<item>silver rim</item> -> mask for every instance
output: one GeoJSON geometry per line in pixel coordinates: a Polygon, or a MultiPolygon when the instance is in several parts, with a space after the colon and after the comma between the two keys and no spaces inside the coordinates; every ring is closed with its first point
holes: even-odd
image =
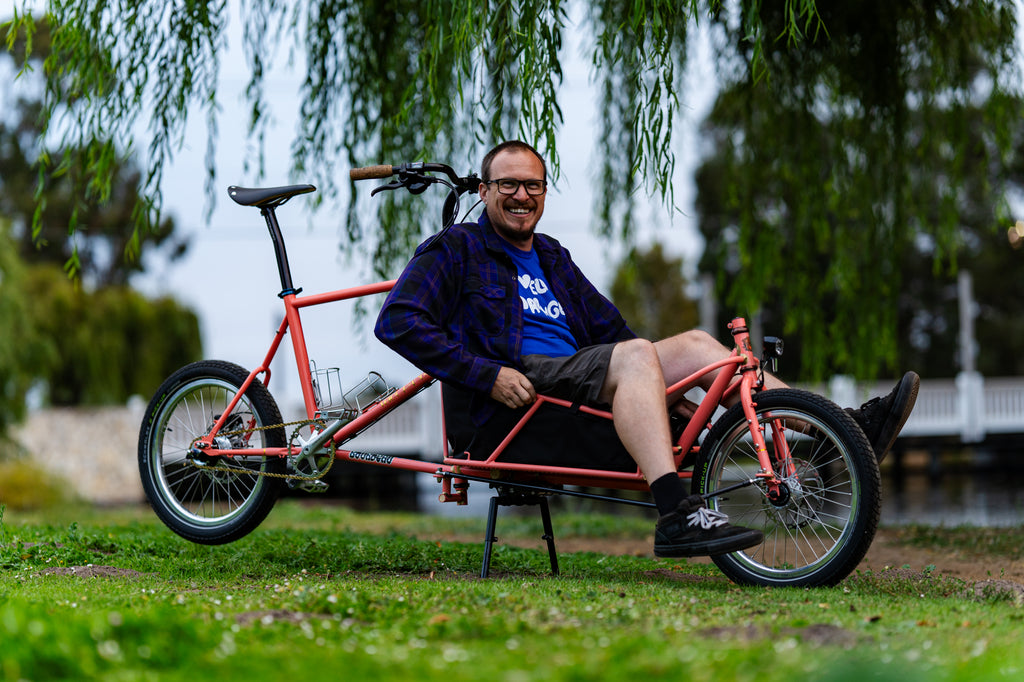
{"type": "MultiPolygon", "coordinates": [[[[788,499],[781,505],[768,500],[766,486],[760,484],[749,486],[709,500],[709,506],[728,514],[733,524],[762,530],[766,540],[760,545],[728,556],[751,573],[782,580],[803,578],[825,566],[838,554],[851,538],[860,509],[861,488],[851,455],[832,429],[813,416],[798,410],[775,409],[758,415],[760,424],[764,427],[769,453],[775,453],[770,422],[780,423],[785,429],[786,438],[797,474],[787,479],[788,499]],[[796,425],[806,425],[801,434],[791,427],[796,425]]],[[[706,492],[749,480],[759,471],[759,465],[746,423],[742,421],[720,443],[720,454],[715,459],[706,492]]]]}
{"type": "MultiPolygon", "coordinates": [[[[158,493],[164,502],[179,518],[198,526],[217,526],[243,515],[257,502],[265,479],[253,472],[265,470],[267,459],[261,456],[227,458],[205,457],[196,467],[186,456],[195,438],[206,433],[219,416],[223,413],[237,391],[237,386],[223,380],[208,378],[191,382],[171,394],[161,408],[153,427],[150,454],[151,471],[158,493]],[[220,471],[210,467],[230,467],[233,471],[220,471]]],[[[224,430],[229,431],[250,424],[265,426],[249,400],[243,395],[224,430]]],[[[231,447],[263,448],[265,444],[264,431],[253,431],[246,439],[241,436],[227,436],[231,447]]]]}

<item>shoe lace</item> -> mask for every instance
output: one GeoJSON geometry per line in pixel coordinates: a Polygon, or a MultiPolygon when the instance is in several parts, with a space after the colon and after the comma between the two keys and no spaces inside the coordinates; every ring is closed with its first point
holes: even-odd
{"type": "Polygon", "coordinates": [[[728,524],[728,516],[724,513],[704,507],[700,508],[688,515],[687,520],[692,527],[698,525],[705,530],[709,530],[715,527],[728,524]]]}
{"type": "Polygon", "coordinates": [[[864,427],[869,427],[878,422],[880,418],[880,414],[885,406],[882,403],[883,398],[876,396],[867,401],[858,408],[850,410],[851,415],[864,427]]]}

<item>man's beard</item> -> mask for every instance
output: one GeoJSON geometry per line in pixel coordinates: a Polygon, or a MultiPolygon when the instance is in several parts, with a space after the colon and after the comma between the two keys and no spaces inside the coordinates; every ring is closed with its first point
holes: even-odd
{"type": "Polygon", "coordinates": [[[507,241],[516,245],[524,245],[530,243],[534,235],[536,227],[535,225],[526,231],[513,230],[492,222],[495,231],[507,241]]]}

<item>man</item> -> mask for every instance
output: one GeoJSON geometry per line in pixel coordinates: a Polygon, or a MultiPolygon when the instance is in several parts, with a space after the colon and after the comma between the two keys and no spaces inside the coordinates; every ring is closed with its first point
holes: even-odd
{"type": "MultiPolygon", "coordinates": [[[[655,530],[655,555],[672,557],[725,554],[762,543],[762,532],[729,524],[726,515],[708,510],[699,496],[688,496],[673,462],[669,407],[678,397],[666,398],[665,387],[730,354],[715,338],[697,329],[655,342],[635,337],[617,310],[581,273],[557,240],[535,231],[543,213],[547,186],[545,161],[534,148],[520,141],[506,141],[493,149],[483,158],[479,194],[485,206],[478,223],[458,225],[419,247],[387,298],[374,330],[378,338],[423,370],[445,383],[446,426],[455,450],[486,457],[540,392],[580,404],[611,407],[612,425],[587,422],[582,415],[538,412],[500,460],[526,459],[597,468],[639,467],[649,484],[660,515],[655,530]]],[[[854,413],[880,458],[888,451],[914,406],[919,378],[909,372],[889,396],[867,403],[854,413]]],[[[766,388],[785,387],[780,380],[765,374],[766,388]]]]}

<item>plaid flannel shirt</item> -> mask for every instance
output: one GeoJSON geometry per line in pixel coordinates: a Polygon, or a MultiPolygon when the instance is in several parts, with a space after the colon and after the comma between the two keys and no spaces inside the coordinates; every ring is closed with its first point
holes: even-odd
{"type": "MultiPolygon", "coordinates": [[[[523,314],[515,266],[504,250],[485,212],[476,223],[458,224],[420,245],[388,296],[375,324],[375,334],[380,340],[422,370],[445,383],[478,394],[471,411],[474,422],[479,425],[492,415],[497,404],[488,395],[502,365],[522,369],[520,359],[523,331],[523,314]]],[[[594,287],[574,264],[568,251],[549,235],[535,234],[533,244],[552,290],[566,312],[567,321],[579,348],[635,337],[613,304],[594,287]]]]}

